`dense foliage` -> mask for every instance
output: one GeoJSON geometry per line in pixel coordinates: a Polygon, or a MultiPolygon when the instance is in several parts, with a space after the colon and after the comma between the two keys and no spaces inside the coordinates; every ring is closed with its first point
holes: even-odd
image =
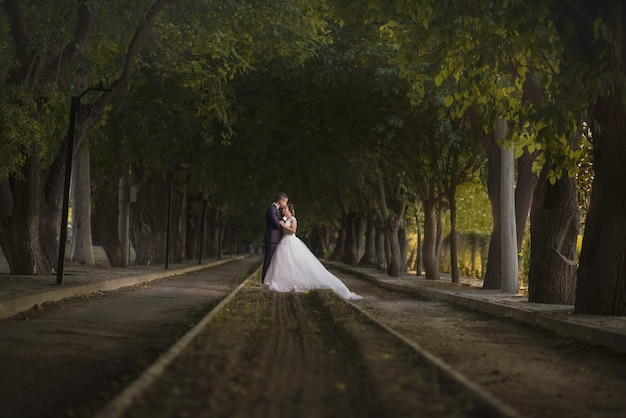
{"type": "MultiPolygon", "coordinates": [[[[558,206],[571,217],[568,227],[578,229],[578,212],[558,199],[575,200],[584,215],[598,185],[591,186],[600,143],[609,150],[620,131],[610,131],[597,109],[619,109],[625,76],[618,57],[619,27],[610,17],[616,2],[597,8],[575,1],[369,1],[363,4],[341,0],[196,1],[59,1],[44,5],[31,0],[6,0],[0,22],[0,71],[6,75],[0,95],[0,242],[14,273],[49,274],[56,253],[64,153],[67,146],[68,101],[91,85],[109,86],[111,94],[86,96],[79,113],[76,147],[91,148],[91,194],[95,208],[94,234],[114,263],[117,237],[105,234],[116,229],[117,181],[127,174],[139,193],[132,209],[131,242],[140,255],[135,262],[163,262],[165,216],[174,217],[175,258],[194,257],[201,237],[208,236],[207,255],[262,247],[263,211],[277,191],[285,191],[297,206],[301,236],[317,253],[350,263],[374,265],[396,276],[423,262],[427,278],[437,278],[443,264],[457,265],[457,231],[476,243],[500,226],[492,217],[498,195],[494,191],[494,155],[488,144],[514,146],[519,161],[529,161],[527,187],[539,190],[535,221],[558,206]],[[497,118],[507,120],[508,136],[494,139],[497,118]],[[17,249],[14,237],[24,229],[29,243],[17,249]],[[568,185],[581,185],[570,197],[562,193],[568,185]]],[[[613,168],[622,154],[603,154],[613,168]]],[[[572,261],[567,249],[555,249],[564,261],[572,261]]],[[[621,270],[605,274],[622,283],[621,270]]],[[[531,207],[520,208],[524,225],[531,207]]],[[[550,250],[535,246],[535,254],[550,250]]]]}

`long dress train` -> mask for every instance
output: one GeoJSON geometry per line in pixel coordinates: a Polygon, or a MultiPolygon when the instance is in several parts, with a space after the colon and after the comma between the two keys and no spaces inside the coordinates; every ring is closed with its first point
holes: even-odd
{"type": "MultiPolygon", "coordinates": [[[[350,290],[342,281],[327,270],[317,258],[309,249],[295,234],[284,231],[283,237],[279,243],[273,256],[265,278],[265,283],[269,285],[270,289],[282,292],[287,292],[291,291],[302,292],[317,288],[324,288],[331,289],[345,299],[354,300],[363,298],[350,290]]],[[[285,222],[290,224],[296,220],[294,216],[285,222]]]]}

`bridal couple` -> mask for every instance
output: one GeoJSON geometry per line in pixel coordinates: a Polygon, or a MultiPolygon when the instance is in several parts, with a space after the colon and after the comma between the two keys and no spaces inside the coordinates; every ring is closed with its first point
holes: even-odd
{"type": "Polygon", "coordinates": [[[345,299],[361,299],[362,297],[349,290],[342,281],[327,270],[317,258],[300,239],[296,237],[297,222],[293,205],[288,202],[288,197],[283,193],[279,193],[272,204],[268,208],[265,215],[266,227],[264,239],[265,253],[262,275],[262,283],[268,285],[270,289],[282,292],[296,291],[303,292],[316,288],[331,289],[345,299]]]}

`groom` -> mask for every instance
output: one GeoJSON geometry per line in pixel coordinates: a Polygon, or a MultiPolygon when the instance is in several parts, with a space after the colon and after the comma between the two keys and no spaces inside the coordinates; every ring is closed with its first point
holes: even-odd
{"type": "Polygon", "coordinates": [[[288,201],[288,196],[284,193],[277,193],[275,200],[267,209],[265,215],[265,221],[266,225],[264,239],[264,251],[265,253],[262,274],[262,282],[264,282],[266,273],[277,245],[282,237],[282,228],[280,224],[281,216],[279,209],[285,207],[288,201]]]}

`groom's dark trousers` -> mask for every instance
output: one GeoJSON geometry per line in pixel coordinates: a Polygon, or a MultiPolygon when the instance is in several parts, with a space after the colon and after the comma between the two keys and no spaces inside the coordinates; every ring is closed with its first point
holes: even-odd
{"type": "Polygon", "coordinates": [[[262,282],[264,282],[266,273],[277,245],[282,237],[282,229],[279,223],[281,217],[279,210],[275,204],[271,204],[267,209],[265,215],[266,228],[264,238],[264,261],[262,273],[262,282]]]}

